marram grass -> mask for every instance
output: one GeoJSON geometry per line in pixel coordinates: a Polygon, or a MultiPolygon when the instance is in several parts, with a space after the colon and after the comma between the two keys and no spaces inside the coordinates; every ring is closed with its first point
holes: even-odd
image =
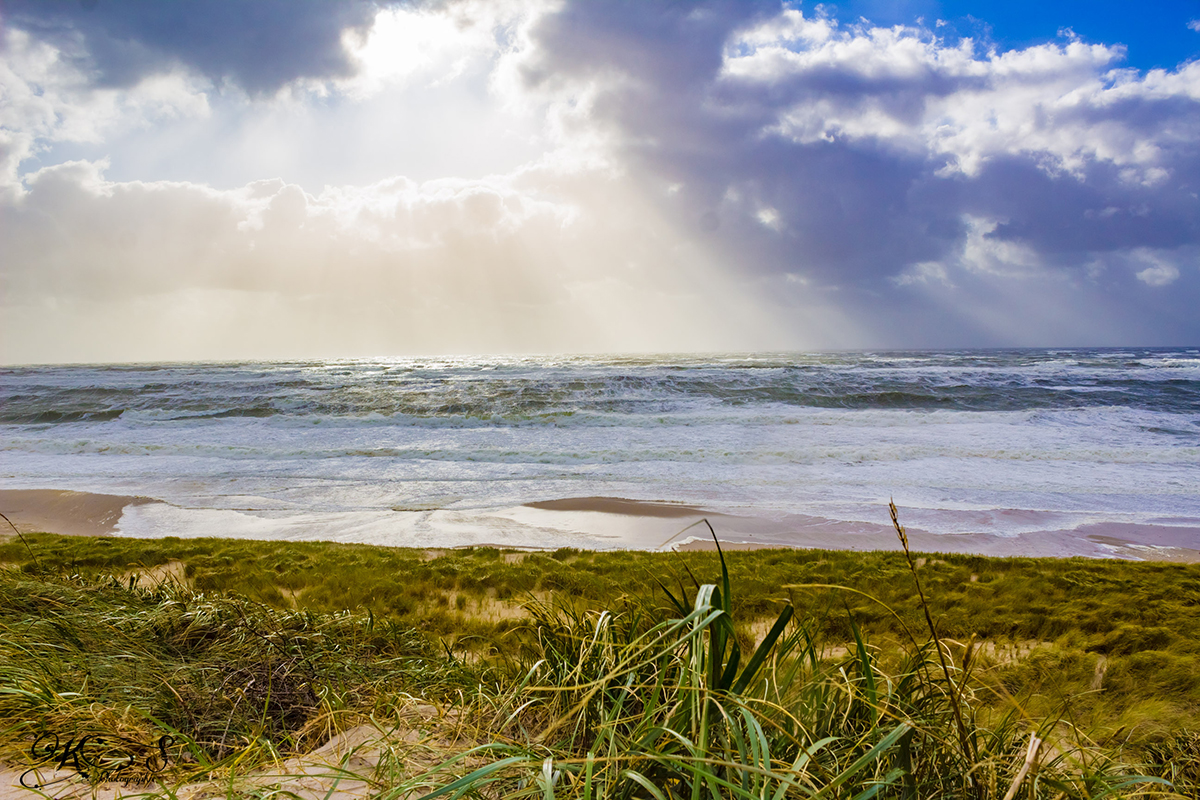
{"type": "MultiPolygon", "coordinates": [[[[851,619],[873,643],[887,670],[892,668],[911,632],[926,629],[923,608],[928,608],[946,645],[961,651],[970,640],[980,675],[1018,697],[1030,715],[1051,716],[1068,704],[1072,721],[1107,744],[1166,745],[1179,731],[1200,730],[1200,565],[926,554],[914,558],[928,602],[921,604],[904,552],[764,551],[726,553],[737,636],[745,643],[765,635],[781,602],[790,602],[831,647],[852,644],[851,619]]],[[[663,585],[677,594],[679,582],[719,583],[722,564],[716,553],[581,552],[523,553],[486,548],[439,552],[313,542],[171,539],[78,538],[27,534],[28,550],[15,538],[0,543],[0,561],[22,569],[122,577],[172,563],[190,588],[211,596],[231,592],[281,611],[362,612],[416,631],[466,661],[509,658],[526,627],[530,599],[570,598],[574,610],[615,609],[627,594],[652,606],[671,607],[663,585]]]]}
{"type": "Polygon", "coordinates": [[[536,632],[524,675],[511,691],[484,699],[484,727],[512,742],[509,759],[489,764],[439,791],[454,798],[470,791],[506,796],[554,797],[757,798],[814,797],[979,798],[1091,798],[1172,792],[1167,780],[1147,775],[1088,742],[1064,719],[1025,719],[1019,705],[985,725],[977,712],[983,686],[973,679],[969,653],[958,663],[929,620],[930,638],[913,646],[897,670],[885,671],[852,619],[853,647],[842,659],[825,659],[811,619],[791,625],[794,609],[785,604],[771,629],[752,652],[743,653],[735,635],[729,572],[721,570],[721,584],[698,586],[692,599],[671,594],[676,613],[666,618],[633,603],[617,615],[607,611],[580,614],[558,605],[533,606],[536,632]]]}
{"type": "Polygon", "coordinates": [[[0,569],[0,757],[21,764],[38,733],[100,734],[148,748],[170,734],[170,762],[155,793],[170,795],[197,778],[219,779],[220,794],[246,796],[239,778],[261,764],[310,749],[336,731],[370,718],[384,725],[416,696],[455,710],[471,738],[423,759],[420,770],[384,759],[376,769],[346,773],[370,796],[654,798],[1082,798],[1198,795],[1194,692],[1194,568],[878,554],[751,553],[687,555],[553,553],[514,557],[492,550],[443,554],[271,543],[91,540],[30,536],[27,544],[0,545],[0,556],[19,568],[0,569]],[[147,587],[125,573],[136,550],[143,564],[182,560],[192,580],[147,587]],[[1030,605],[1109,606],[1109,625],[1079,613],[1046,629],[1030,605]],[[1129,609],[1128,594],[1173,591],[1172,601],[1193,612],[1174,620],[1151,609],[1129,609]],[[1104,701],[1114,685],[1134,696],[1104,701]],[[253,600],[234,593],[240,573],[253,600]],[[976,631],[963,605],[979,608],[976,631]],[[1148,715],[1161,726],[1145,736],[1148,715]],[[203,583],[223,574],[224,586],[203,583]]]}
{"type": "Polygon", "coordinates": [[[170,758],[178,765],[212,764],[234,754],[255,759],[312,747],[328,736],[328,723],[339,715],[359,715],[390,694],[418,691],[435,696],[454,679],[455,667],[438,654],[424,637],[407,628],[364,615],[281,612],[235,596],[206,596],[170,583],[143,589],[133,581],[28,574],[0,569],[0,756],[9,763],[20,760],[34,738],[44,733],[64,740],[86,736],[107,738],[120,750],[150,748],[163,734],[175,737],[170,758]]]}

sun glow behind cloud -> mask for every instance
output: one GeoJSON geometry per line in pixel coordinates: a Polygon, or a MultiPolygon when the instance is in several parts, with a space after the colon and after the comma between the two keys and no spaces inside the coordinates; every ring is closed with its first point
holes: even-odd
{"type": "Polygon", "coordinates": [[[619,13],[599,6],[530,2],[394,6],[329,34],[348,66],[319,71],[300,65],[292,78],[251,74],[258,62],[229,57],[241,72],[222,74],[209,55],[153,61],[123,83],[98,81],[85,67],[94,33],[40,40],[16,21],[4,30],[3,87],[3,361],[339,356],[496,351],[775,349],[872,345],[1110,343],[1157,329],[1164,342],[1197,331],[1186,302],[1200,284],[1196,225],[1200,176],[1200,63],[1142,73],[1122,67],[1120,47],[1071,40],[997,53],[920,26],[845,25],[791,8],[699,8],[687,14],[650,5],[619,13]]]}
{"type": "Polygon", "coordinates": [[[495,53],[496,45],[492,29],[466,15],[452,16],[430,10],[396,8],[380,10],[365,37],[349,31],[344,36],[345,46],[361,69],[354,77],[344,82],[343,87],[353,94],[367,96],[380,90],[383,85],[422,77],[435,83],[451,82],[465,71],[473,59],[487,59],[495,53]]]}

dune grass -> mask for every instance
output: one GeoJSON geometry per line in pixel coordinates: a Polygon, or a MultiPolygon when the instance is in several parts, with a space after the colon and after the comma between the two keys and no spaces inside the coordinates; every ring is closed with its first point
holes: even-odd
{"type": "Polygon", "coordinates": [[[678,616],[662,619],[640,608],[578,614],[557,605],[536,606],[537,644],[523,681],[486,707],[491,730],[504,732],[511,743],[495,755],[507,755],[443,788],[445,792],[490,789],[496,796],[710,798],[840,797],[849,798],[1092,798],[1182,791],[1122,760],[1118,751],[1098,747],[1062,718],[1028,719],[1016,703],[990,723],[983,722],[979,694],[987,689],[973,677],[969,658],[951,667],[937,637],[915,643],[897,667],[887,671],[853,622],[854,648],[842,658],[826,659],[811,619],[789,627],[792,609],[786,605],[769,633],[752,652],[744,651],[734,635],[729,583],[699,587],[690,607],[681,602],[678,616]]]}
{"type": "Polygon", "coordinates": [[[173,734],[171,764],[177,779],[240,770],[314,745],[358,719],[385,719],[412,695],[459,707],[484,749],[455,756],[419,779],[370,775],[373,794],[383,797],[444,790],[444,795],[603,797],[1007,797],[1096,797],[1168,792],[1146,776],[1173,780],[1180,797],[1200,794],[1198,618],[1199,580],[1196,566],[812,551],[663,554],[477,550],[429,552],[330,544],[195,540],[79,539],[36,534],[0,544],[0,756],[27,759],[31,738],[44,731],[105,734],[150,750],[163,734],[173,734]],[[175,563],[184,579],[152,585],[138,575],[175,563]]]}
{"type": "Polygon", "coordinates": [[[204,595],[171,583],[145,588],[133,581],[87,578],[77,575],[34,575],[0,569],[0,756],[12,764],[28,753],[30,740],[45,735],[62,742],[90,735],[92,755],[104,759],[104,750],[139,753],[141,765],[151,757],[177,764],[212,765],[232,755],[254,761],[314,746],[327,738],[342,716],[357,718],[392,697],[415,692],[441,700],[464,683],[458,666],[442,657],[427,638],[396,622],[366,615],[281,612],[234,595],[204,595]],[[152,752],[163,735],[172,736],[169,755],[152,752]]]}
{"type": "MultiPolygon", "coordinates": [[[[176,561],[192,590],[213,594],[232,591],[276,609],[331,613],[348,609],[403,623],[469,660],[503,656],[520,638],[528,600],[569,597],[576,610],[610,608],[627,595],[669,607],[663,585],[678,593],[680,585],[717,581],[721,565],[716,553],[585,552],[524,553],[486,548],[440,552],[309,542],[298,543],[205,539],[70,538],[40,534],[27,536],[29,552],[16,540],[0,543],[0,564],[93,575],[129,573],[176,561]]],[[[1041,714],[1061,706],[1067,697],[1078,724],[1108,729],[1107,738],[1144,744],[1166,741],[1178,730],[1200,730],[1200,565],[917,554],[914,562],[925,587],[929,610],[947,640],[965,644],[974,635],[976,656],[989,674],[1041,714]]],[[[844,646],[852,641],[851,620],[878,644],[885,659],[891,658],[907,629],[924,628],[922,607],[903,553],[769,550],[726,553],[730,580],[740,588],[733,602],[740,637],[760,636],[782,603],[789,603],[811,619],[824,640],[844,646]]]]}

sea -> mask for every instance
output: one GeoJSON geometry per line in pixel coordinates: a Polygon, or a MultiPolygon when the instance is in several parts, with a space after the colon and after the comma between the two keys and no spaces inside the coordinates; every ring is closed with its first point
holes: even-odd
{"type": "MultiPolygon", "coordinates": [[[[978,534],[1026,539],[1108,523],[1200,530],[1200,351],[1196,347],[662,355],[444,357],[317,361],[0,367],[0,489],[50,488],[149,497],[162,502],[128,507],[115,533],[130,536],[206,536],[322,540],[430,547],[490,544],[515,547],[656,548],[665,542],[586,513],[556,515],[527,504],[575,498],[613,498],[689,508],[719,520],[754,519],[783,544],[798,520],[827,536],[888,523],[887,503],[894,498],[910,528],[932,535],[978,534]]],[[[688,521],[666,515],[654,536],[688,521]]]]}

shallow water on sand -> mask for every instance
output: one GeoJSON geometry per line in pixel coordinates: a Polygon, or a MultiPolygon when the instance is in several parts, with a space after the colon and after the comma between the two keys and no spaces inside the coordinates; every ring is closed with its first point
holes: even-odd
{"type": "Polygon", "coordinates": [[[647,547],[688,520],[664,517],[632,534],[588,516],[518,509],[525,503],[571,497],[603,496],[692,505],[706,513],[820,526],[827,536],[887,523],[886,502],[894,496],[910,528],[936,534],[976,533],[1027,538],[1104,523],[1174,527],[1182,531],[1200,527],[1200,352],[1194,349],[1046,350],[690,356],[437,358],[366,361],[0,368],[0,488],[55,488],[157,497],[168,503],[128,509],[117,530],[128,535],[203,535],[330,539],[441,547],[482,542],[524,546],[647,547]]]}

